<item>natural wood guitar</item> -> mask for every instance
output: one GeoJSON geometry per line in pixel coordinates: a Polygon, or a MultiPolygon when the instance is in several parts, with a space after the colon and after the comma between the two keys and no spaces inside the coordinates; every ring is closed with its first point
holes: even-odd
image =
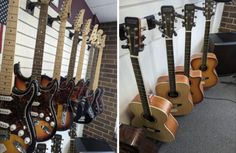
{"type": "Polygon", "coordinates": [[[171,102],[161,97],[157,96],[147,96],[141,71],[139,64],[139,52],[143,50],[144,46],[142,43],[141,28],[141,22],[139,18],[131,17],[126,17],[125,22],[127,37],[128,45],[121,47],[124,48],[128,48],[130,52],[130,56],[138,88],[139,94],[129,105],[129,109],[134,116],[131,121],[132,126],[144,128],[146,135],[151,138],[157,140],[167,142],[173,141],[175,138],[176,131],[178,127],[178,123],[175,119],[170,113],[172,106],[171,102]]]}
{"type": "Polygon", "coordinates": [[[162,20],[164,36],[166,37],[167,58],[168,64],[168,69],[169,75],[167,76],[162,76],[157,79],[156,90],[156,94],[169,100],[173,105],[173,107],[171,111],[174,116],[185,115],[189,114],[192,111],[193,107],[192,97],[190,91],[189,80],[186,76],[182,75],[175,75],[174,57],[173,52],[173,42],[172,37],[174,33],[174,28],[175,12],[173,6],[162,6],[161,9],[162,20]]]}
{"type": "Polygon", "coordinates": [[[209,37],[211,21],[211,17],[214,15],[213,8],[215,3],[214,0],[205,0],[204,15],[206,18],[205,27],[204,44],[203,49],[203,53],[196,54],[192,56],[191,63],[192,69],[195,70],[201,70],[202,72],[202,79],[204,82],[203,86],[204,88],[208,88],[212,87],[216,85],[218,81],[218,77],[215,69],[218,63],[217,58],[214,53],[208,53],[209,47],[209,37]]]}
{"type": "Polygon", "coordinates": [[[35,147],[36,143],[35,137],[36,135],[32,120],[30,115],[31,107],[33,100],[36,95],[37,91],[37,85],[34,80],[30,82],[27,89],[23,93],[13,88],[12,90],[13,85],[12,81],[13,75],[13,69],[15,50],[16,39],[19,2],[18,0],[9,0],[8,7],[8,12],[6,29],[2,60],[2,65],[0,75],[0,152],[3,153],[33,152],[35,147]]]}
{"type": "Polygon", "coordinates": [[[190,88],[193,101],[194,104],[196,104],[200,103],[203,99],[204,96],[203,89],[202,72],[199,70],[191,70],[190,67],[191,46],[191,34],[192,28],[195,24],[194,21],[195,5],[193,4],[187,4],[185,5],[184,14],[184,19],[183,26],[184,26],[186,30],[185,35],[185,57],[184,66],[180,66],[176,67],[176,74],[183,74],[187,77],[189,78],[190,84],[190,88]]]}
{"type": "MultiPolygon", "coordinates": [[[[39,84],[38,86],[39,88],[39,92],[35,98],[34,101],[31,114],[34,124],[36,132],[37,140],[39,142],[49,140],[56,132],[56,116],[52,101],[52,99],[58,87],[58,83],[55,79],[46,87],[44,87],[39,84]]],[[[43,63],[44,44],[45,42],[46,29],[48,17],[48,9],[50,1],[51,0],[42,0],[40,3],[40,10],[38,27],[36,40],[35,51],[33,62],[32,74],[31,77],[27,78],[22,75],[20,70],[20,66],[19,63],[18,63],[14,65],[15,71],[14,69],[15,75],[15,87],[20,90],[24,91],[28,86],[28,85],[31,80],[37,80],[38,83],[42,82],[41,81],[41,75],[43,63]]]]}

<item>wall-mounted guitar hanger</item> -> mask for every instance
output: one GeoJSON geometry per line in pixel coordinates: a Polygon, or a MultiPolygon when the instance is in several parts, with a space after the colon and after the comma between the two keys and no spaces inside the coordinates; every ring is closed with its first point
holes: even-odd
{"type": "Polygon", "coordinates": [[[53,22],[56,21],[60,21],[60,17],[59,16],[55,17],[53,17],[49,15],[48,16],[48,21],[47,25],[51,27],[52,27],[53,22]]]}

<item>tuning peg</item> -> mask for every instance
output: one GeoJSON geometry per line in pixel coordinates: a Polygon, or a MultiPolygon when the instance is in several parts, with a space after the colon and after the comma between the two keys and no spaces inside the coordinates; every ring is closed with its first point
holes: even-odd
{"type": "Polygon", "coordinates": [[[194,16],[194,18],[197,18],[197,16],[194,16]]]}
{"type": "Polygon", "coordinates": [[[141,39],[143,42],[146,38],[146,36],[142,35],[141,38],[141,39]]]}
{"type": "Polygon", "coordinates": [[[140,44],[140,46],[139,51],[143,51],[145,46],[147,45],[144,44],[140,44]]]}
{"type": "Polygon", "coordinates": [[[121,48],[124,49],[128,49],[130,47],[127,45],[122,45],[121,48]]]}

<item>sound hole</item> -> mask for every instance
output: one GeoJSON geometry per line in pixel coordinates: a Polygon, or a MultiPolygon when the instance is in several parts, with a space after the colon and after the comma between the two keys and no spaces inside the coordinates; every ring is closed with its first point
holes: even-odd
{"type": "Polygon", "coordinates": [[[201,65],[199,69],[202,71],[205,71],[209,68],[205,65],[201,65]]]}
{"type": "Polygon", "coordinates": [[[152,116],[143,115],[143,117],[147,120],[151,122],[156,122],[156,119],[152,116]]]}
{"type": "Polygon", "coordinates": [[[178,92],[169,92],[168,95],[169,97],[174,98],[178,97],[179,96],[178,92]]]}

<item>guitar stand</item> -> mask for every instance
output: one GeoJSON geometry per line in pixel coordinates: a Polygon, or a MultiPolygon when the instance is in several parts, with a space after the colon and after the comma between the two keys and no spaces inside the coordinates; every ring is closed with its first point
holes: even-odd
{"type": "Polygon", "coordinates": [[[38,7],[41,3],[39,1],[37,2],[31,2],[31,0],[27,0],[26,7],[26,12],[27,12],[32,15],[34,14],[34,10],[37,5],[38,7]]]}
{"type": "Polygon", "coordinates": [[[48,20],[47,25],[51,27],[52,27],[53,22],[56,21],[60,21],[60,17],[59,16],[55,17],[50,17],[52,16],[48,15],[48,20]]]}

